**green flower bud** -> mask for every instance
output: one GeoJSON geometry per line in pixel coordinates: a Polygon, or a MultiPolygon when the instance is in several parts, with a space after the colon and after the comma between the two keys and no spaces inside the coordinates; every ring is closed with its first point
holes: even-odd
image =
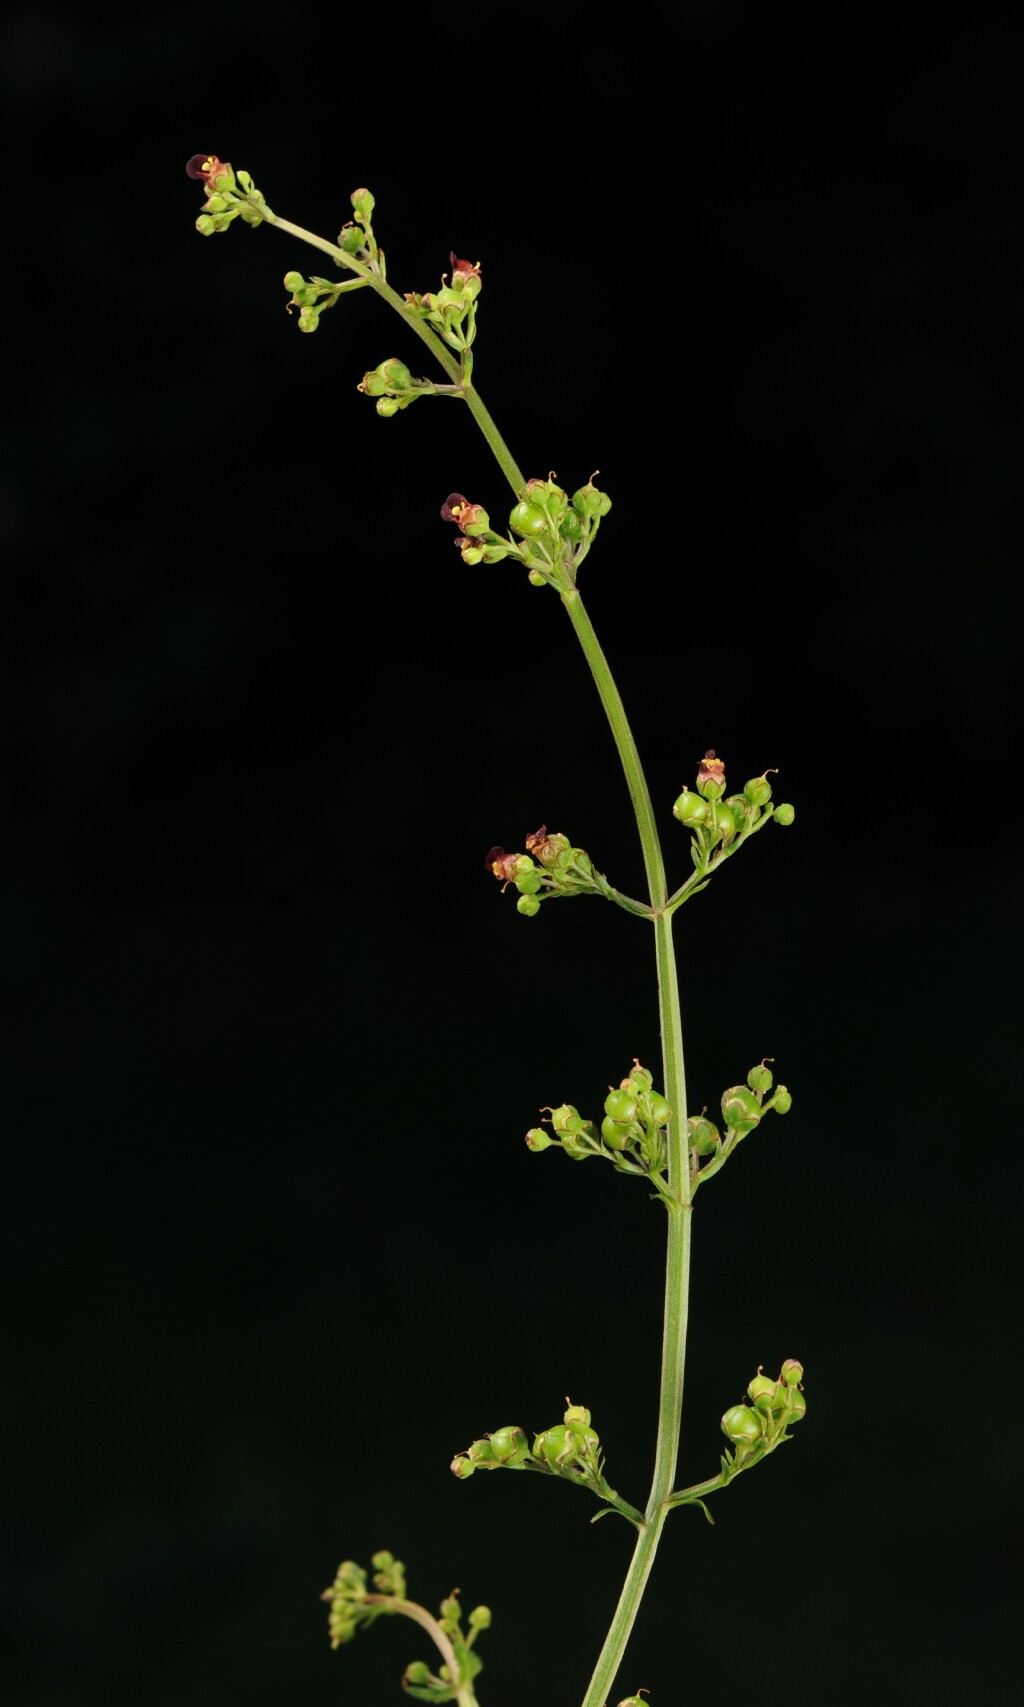
{"type": "Polygon", "coordinates": [[[735,815],[729,807],[721,804],[717,804],[714,813],[715,828],[723,843],[727,844],[735,835],[737,827],[735,815]]]}
{"type": "Polygon", "coordinates": [[[558,1142],[541,1128],[537,1127],[529,1129],[525,1136],[525,1141],[531,1151],[539,1153],[558,1142]]]}
{"type": "Polygon", "coordinates": [[[626,1148],[630,1140],[631,1130],[629,1123],[624,1123],[616,1121],[609,1116],[605,1116],[602,1122],[601,1129],[602,1138],[606,1146],[613,1151],[620,1151],[626,1148]]]}
{"type": "Polygon", "coordinates": [[[452,1473],[459,1479],[467,1479],[473,1475],[476,1467],[464,1452],[455,1456],[451,1462],[450,1468],[452,1473]]]}
{"type": "MultiPolygon", "coordinates": [[[[780,1384],[770,1378],[759,1373],[750,1383],[747,1390],[748,1395],[760,1412],[767,1414],[775,1408],[780,1384]]],[[[782,1404],[786,1403],[783,1397],[782,1404]]]]}
{"type": "Polygon", "coordinates": [[[332,1648],[342,1645],[353,1639],[358,1629],[357,1623],[340,1610],[336,1613],[333,1609],[329,1616],[329,1633],[332,1648]]]}
{"type": "Polygon", "coordinates": [[[197,217],[195,224],[197,231],[203,235],[209,235],[213,234],[218,230],[218,226],[215,220],[210,216],[206,214],[202,214],[197,217]]]}
{"type": "Polygon", "coordinates": [[[667,1124],[671,1116],[671,1107],[665,1098],[659,1093],[651,1093],[648,1099],[649,1113],[650,1120],[659,1127],[667,1124]]]}
{"type": "Polygon", "coordinates": [[[759,807],[764,805],[771,799],[771,787],[768,783],[766,775],[762,775],[747,782],[744,789],[744,796],[751,804],[759,807]]]}
{"type": "MultiPolygon", "coordinates": [[[[383,396],[378,399],[376,406],[376,411],[382,418],[391,418],[399,412],[401,406],[397,400],[388,396],[383,396]]],[[[463,552],[463,561],[467,560],[466,554],[463,552]]],[[[302,329],[300,318],[300,329],[302,329]]]]}
{"type": "Polygon", "coordinates": [[[755,1093],[759,1092],[764,1093],[771,1089],[773,1082],[773,1074],[763,1061],[759,1066],[752,1068],[747,1077],[747,1084],[755,1093]]]}
{"type": "Polygon", "coordinates": [[[525,537],[537,537],[548,531],[548,518],[545,512],[539,505],[522,500],[512,510],[509,517],[509,526],[516,532],[525,537]]]}
{"type": "Polygon", "coordinates": [[[796,1359],[785,1359],[780,1374],[780,1379],[790,1388],[796,1387],[803,1380],[804,1370],[802,1364],[796,1359]]]}
{"type": "Polygon", "coordinates": [[[607,494],[600,491],[594,486],[592,480],[573,494],[572,503],[573,509],[582,516],[590,518],[602,517],[610,511],[611,501],[607,494]]]}
{"type": "Polygon", "coordinates": [[[720,1135],[718,1129],[714,1124],[703,1117],[691,1117],[688,1121],[690,1147],[694,1149],[698,1155],[709,1155],[715,1152],[720,1142],[720,1135]]]}
{"type": "Polygon", "coordinates": [[[707,803],[701,796],[688,790],[684,789],[673,805],[673,814],[680,822],[694,824],[699,823],[707,817],[707,803]]]}
{"type": "Polygon", "coordinates": [[[564,1414],[564,1420],[567,1425],[579,1423],[588,1429],[592,1419],[590,1410],[583,1406],[573,1405],[567,1399],[567,1408],[564,1414]]]}
{"type": "Polygon", "coordinates": [[[365,236],[362,230],[351,223],[342,228],[338,238],[338,244],[345,254],[354,255],[364,246],[365,236]]]}
{"type": "Polygon", "coordinates": [[[574,545],[581,541],[583,534],[582,525],[578,514],[570,509],[558,524],[558,531],[560,538],[574,545]]]}
{"type": "Polygon", "coordinates": [[[403,1675],[403,1685],[423,1685],[429,1683],[431,1675],[428,1665],[421,1661],[412,1662],[407,1666],[403,1675]]]}
{"type": "Polygon", "coordinates": [[[472,1610],[469,1615],[468,1624],[470,1629],[484,1630],[490,1627],[492,1622],[491,1610],[485,1605],[480,1605],[472,1610]]]}
{"type": "MultiPolygon", "coordinates": [[[[397,390],[405,389],[410,385],[412,378],[411,372],[407,365],[397,358],[388,358],[379,364],[375,371],[385,382],[390,387],[397,390]]],[[[467,533],[471,529],[466,528],[467,533]]]]}
{"type": "Polygon", "coordinates": [[[528,579],[531,584],[537,587],[547,585],[547,578],[539,569],[531,569],[528,575],[528,579]]]}
{"type": "Polygon", "coordinates": [[[621,1088],[627,1090],[650,1090],[653,1085],[653,1075],[636,1061],[627,1078],[621,1082],[621,1088]]]}
{"type": "Polygon", "coordinates": [[[613,1120],[617,1122],[630,1122],[634,1120],[637,1112],[637,1105],[635,1100],[625,1088],[621,1088],[609,1090],[604,1103],[605,1112],[613,1120]]]}
{"type": "Polygon", "coordinates": [[[562,1135],[568,1132],[578,1132],[582,1125],[578,1109],[573,1105],[565,1104],[547,1110],[551,1117],[551,1124],[556,1133],[562,1135]]]}
{"type": "Polygon", "coordinates": [[[788,1113],[792,1106],[792,1097],[787,1087],[780,1084],[777,1088],[768,1106],[780,1115],[788,1113]]]}
{"type": "Polygon", "coordinates": [[[539,912],[541,903],[534,895],[522,894],[517,903],[517,911],[525,917],[534,917],[539,912]]]}
{"type": "Polygon", "coordinates": [[[370,221],[375,205],[375,199],[369,190],[365,188],[361,188],[352,192],[350,199],[357,218],[365,227],[370,221]]]}
{"type": "Polygon", "coordinates": [[[481,1438],[471,1443],[466,1455],[473,1464],[478,1467],[485,1467],[494,1462],[494,1453],[489,1439],[481,1438]]]}
{"type": "Polygon", "coordinates": [[[283,282],[284,288],[290,292],[294,293],[304,287],[306,282],[302,274],[294,270],[288,272],[284,277],[283,282]]]}
{"type": "Polygon", "coordinates": [[[795,816],[795,809],[790,803],[782,803],[776,807],[774,814],[775,821],[781,825],[786,826],[790,825],[794,822],[795,816]]]}
{"type": "Polygon", "coordinates": [[[304,333],[311,333],[317,330],[319,318],[319,309],[312,305],[302,307],[297,323],[299,330],[304,333]]]}
{"type": "Polygon", "coordinates": [[[721,1101],[722,1111],[727,1125],[741,1137],[753,1130],[761,1118],[762,1110],[753,1093],[745,1086],[733,1086],[724,1093],[721,1101]]]}
{"type": "Polygon", "coordinates": [[[721,1418],[721,1427],[723,1432],[731,1441],[740,1446],[749,1446],[758,1442],[763,1436],[765,1426],[762,1417],[748,1406],[740,1404],[729,1409],[721,1418]]]}
{"type": "Polygon", "coordinates": [[[518,1426],[506,1425],[490,1434],[490,1444],[495,1462],[508,1467],[515,1467],[522,1463],[529,1454],[529,1443],[525,1434],[518,1426]]]}
{"type": "Polygon", "coordinates": [[[526,870],[514,880],[516,889],[523,895],[536,895],[544,885],[544,872],[539,869],[526,870]]]}
{"type": "Polygon", "coordinates": [[[533,1456],[546,1462],[553,1467],[559,1467],[573,1456],[576,1443],[564,1424],[558,1424],[538,1434],[535,1439],[533,1447],[533,1456]]]}

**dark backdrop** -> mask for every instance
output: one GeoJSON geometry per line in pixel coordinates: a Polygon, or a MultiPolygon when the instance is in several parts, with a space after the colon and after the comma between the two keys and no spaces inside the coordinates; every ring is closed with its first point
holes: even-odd
{"type": "Polygon", "coordinates": [[[938,1702],[1007,1682],[1019,1591],[1017,876],[1021,454],[1019,33],[865,31],[860,12],[780,36],[742,6],[646,7],[602,25],[593,11],[162,10],[116,22],[58,6],[16,8],[5,29],[9,275],[0,901],[7,1278],[4,1573],[12,1707],[396,1701],[398,1672],[424,1645],[389,1625],[332,1655],[318,1598],[340,1559],[391,1546],[430,1605],[454,1585],[494,1608],[481,1693],[487,1707],[566,1707],[581,1695],[627,1561],[630,1537],[566,1487],[514,1475],[452,1480],[451,1453],[498,1423],[556,1421],[565,1393],[592,1406],[616,1485],[642,1500],[654,1437],[662,1225],[639,1185],[522,1146],[539,1105],[569,1098],[591,1109],[634,1057],[657,1059],[657,1017],[644,927],[586,901],[524,921],[481,868],[483,851],[548,822],[632,890],[643,881],[621,775],[580,655],[555,598],[507,567],[464,569],[436,512],[453,487],[503,513],[508,495],[466,412],[436,401],[384,423],[354,387],[365,367],[419,348],[367,292],[345,300],[306,338],[284,312],[280,276],[310,254],[268,228],[200,241],[186,158],[209,148],[251,171],[275,210],[332,237],[366,182],[397,287],[435,289],[451,249],[484,265],[476,381],[522,463],[575,487],[597,467],[615,502],[582,584],[632,714],[677,881],[689,867],[669,805],[707,745],[725,755],[734,783],[774,764],[797,825],[761,836],[679,920],[690,1086],[698,1108],[767,1054],[795,1093],[792,1115],[767,1125],[699,1204],[683,1476],[714,1473],[720,1415],[760,1364],[802,1357],[810,1412],[793,1448],[715,1502],[715,1529],[691,1511],[673,1519],[615,1698],[645,1684],[656,1707],[797,1683],[808,1702],[859,1703],[879,1685],[938,1702]]]}

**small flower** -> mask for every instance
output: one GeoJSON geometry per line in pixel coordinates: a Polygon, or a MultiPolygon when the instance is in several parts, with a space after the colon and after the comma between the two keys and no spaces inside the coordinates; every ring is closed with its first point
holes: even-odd
{"type": "Polygon", "coordinates": [[[458,258],[454,252],[450,252],[450,264],[452,268],[453,285],[458,278],[464,282],[472,278],[480,279],[481,263],[472,264],[465,260],[458,258]]]}
{"type": "Polygon", "coordinates": [[[697,779],[698,783],[711,781],[725,785],[725,772],[724,761],[716,758],[715,749],[708,749],[700,765],[697,779]]]}
{"type": "Polygon", "coordinates": [[[476,536],[488,529],[490,517],[482,505],[469,502],[461,493],[451,493],[441,509],[440,514],[444,520],[454,522],[464,534],[476,536]]]}
{"type": "Polygon", "coordinates": [[[215,155],[204,155],[200,154],[192,157],[186,165],[186,172],[190,178],[205,182],[208,194],[219,186],[219,180],[223,178],[228,180],[227,184],[221,187],[234,188],[234,175],[231,165],[223,162],[215,155]]]}

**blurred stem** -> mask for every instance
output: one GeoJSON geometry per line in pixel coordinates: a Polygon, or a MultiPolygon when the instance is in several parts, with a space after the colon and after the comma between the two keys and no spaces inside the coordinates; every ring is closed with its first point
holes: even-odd
{"type": "Polygon", "coordinates": [[[418,1623],[430,1636],[441,1655],[456,1693],[455,1698],[459,1707],[479,1707],[471,1684],[460,1682],[460,1667],[450,1640],[435,1618],[421,1605],[392,1595],[370,1593],[365,1596],[366,1603],[379,1605],[387,1611],[404,1616],[418,1623]]]}

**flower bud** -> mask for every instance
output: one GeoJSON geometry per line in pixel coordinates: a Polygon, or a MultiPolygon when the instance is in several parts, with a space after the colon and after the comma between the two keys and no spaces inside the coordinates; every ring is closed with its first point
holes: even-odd
{"type": "Polygon", "coordinates": [[[759,1373],[748,1385],[747,1394],[760,1412],[767,1414],[776,1407],[775,1402],[778,1396],[779,1383],[759,1373]]]}
{"type": "Polygon", "coordinates": [[[784,826],[790,825],[794,822],[795,816],[795,809],[790,803],[782,803],[775,808],[774,817],[776,822],[784,826]]]}
{"type": "Polygon", "coordinates": [[[528,894],[522,894],[517,902],[517,911],[525,917],[535,917],[539,912],[541,903],[535,896],[528,894]]]}
{"type": "Polygon", "coordinates": [[[304,276],[299,272],[292,270],[285,274],[283,281],[284,288],[293,293],[305,287],[306,282],[304,276]]]}
{"type": "Polygon", "coordinates": [[[350,199],[357,219],[365,226],[369,224],[375,205],[375,199],[369,190],[365,188],[361,188],[352,192],[350,199]]]}
{"type": "Polygon", "coordinates": [[[567,1425],[579,1423],[588,1429],[592,1419],[590,1410],[585,1407],[571,1404],[567,1398],[567,1408],[564,1414],[564,1420],[567,1425]]]}
{"type": "Polygon", "coordinates": [[[637,1106],[635,1099],[625,1088],[611,1089],[604,1100],[604,1108],[606,1113],[613,1121],[629,1123],[636,1118],[637,1106]]]}
{"type": "Polygon", "coordinates": [[[529,1149],[536,1153],[540,1153],[553,1145],[558,1141],[553,1138],[540,1127],[536,1127],[528,1130],[525,1136],[525,1141],[529,1149]]]}
{"type": "MultiPolygon", "coordinates": [[[[390,418],[396,415],[400,410],[401,406],[396,399],[386,396],[381,396],[376,403],[376,412],[383,418],[390,418]]],[[[467,561],[465,552],[462,560],[467,561]]],[[[302,329],[300,318],[300,329],[302,329]]]]}
{"type": "Polygon", "coordinates": [[[575,1443],[564,1424],[559,1424],[541,1432],[536,1436],[533,1447],[533,1456],[546,1462],[553,1467],[559,1467],[574,1455],[575,1443]]]}
{"type": "Polygon", "coordinates": [[[365,232],[350,222],[343,227],[338,236],[338,245],[345,254],[354,255],[363,247],[365,240],[365,232]]]}
{"type": "Polygon", "coordinates": [[[777,1113],[781,1115],[788,1113],[792,1106],[792,1097],[787,1087],[780,1084],[777,1088],[768,1106],[777,1113]]]}
{"type": "Polygon", "coordinates": [[[648,1097],[649,1115],[650,1121],[657,1126],[663,1126],[667,1124],[671,1116],[671,1107],[665,1098],[659,1093],[654,1092],[648,1097]]]}
{"type": "Polygon", "coordinates": [[[740,1404],[729,1409],[721,1418],[721,1427],[728,1439],[740,1446],[749,1446],[755,1444],[763,1437],[765,1423],[759,1414],[746,1405],[740,1404]]]}
{"type": "Polygon", "coordinates": [[[535,857],[542,867],[550,869],[560,863],[560,857],[567,852],[571,858],[572,850],[568,838],[560,833],[547,834],[547,825],[541,825],[537,831],[533,832],[526,837],[524,845],[528,853],[535,857]]]}
{"type": "Polygon", "coordinates": [[[485,1605],[480,1605],[471,1611],[468,1618],[468,1625],[470,1629],[483,1630],[489,1628],[492,1622],[492,1614],[490,1608],[485,1605]]]}
{"type": "Polygon", "coordinates": [[[707,804],[699,795],[684,789],[673,805],[673,814],[680,822],[694,824],[698,823],[705,819],[707,814],[707,804]]]}
{"type": "Polygon", "coordinates": [[[578,514],[573,510],[568,510],[557,526],[560,538],[574,545],[580,542],[583,536],[583,528],[578,514]]]}
{"type": "Polygon", "coordinates": [[[627,1078],[621,1081],[621,1088],[629,1091],[644,1090],[650,1090],[653,1085],[653,1075],[639,1064],[639,1062],[635,1062],[627,1078]]]}
{"type": "Polygon", "coordinates": [[[509,526],[516,532],[525,537],[537,537],[547,532],[549,523],[546,513],[539,505],[526,501],[522,501],[512,508],[509,518],[509,526]]]}
{"type": "Polygon", "coordinates": [[[450,1466],[451,1472],[459,1479],[468,1479],[475,1472],[475,1466],[465,1453],[459,1453],[452,1459],[450,1466]]]}
{"type": "Polygon", "coordinates": [[[415,1686],[428,1684],[431,1676],[429,1668],[425,1662],[419,1661],[413,1661],[405,1669],[402,1680],[404,1686],[411,1685],[415,1686]]]}
{"type": "Polygon", "coordinates": [[[720,1144],[720,1134],[715,1124],[702,1117],[691,1117],[688,1121],[690,1147],[699,1155],[709,1155],[714,1153],[720,1144]]]}
{"type": "Polygon", "coordinates": [[[723,844],[727,844],[734,837],[737,827],[736,817],[731,809],[727,805],[716,804],[713,816],[715,829],[723,844]]]}
{"type": "Polygon", "coordinates": [[[603,1141],[608,1148],[614,1151],[621,1151],[627,1147],[631,1136],[631,1129],[629,1123],[618,1122],[609,1116],[605,1116],[601,1125],[601,1133],[603,1141]]]}
{"type": "Polygon", "coordinates": [[[724,792],[726,782],[724,762],[716,757],[715,749],[709,749],[700,764],[697,775],[697,790],[707,800],[717,801],[724,792]]]}
{"type": "Polygon", "coordinates": [[[773,1075],[763,1061],[759,1066],[752,1068],[747,1077],[747,1085],[755,1092],[765,1093],[770,1090],[773,1083],[773,1075]]]}
{"type": "Polygon", "coordinates": [[[747,781],[744,790],[744,796],[752,805],[760,807],[766,804],[771,798],[771,787],[765,775],[747,781]]]}
{"type": "Polygon", "coordinates": [[[798,1388],[794,1387],[788,1390],[788,1413],[787,1420],[795,1422],[802,1419],[806,1412],[806,1401],[802,1392],[798,1388]]]}
{"type": "Polygon", "coordinates": [[[573,509],[582,516],[589,518],[602,517],[610,511],[611,501],[607,494],[602,492],[593,485],[593,476],[590,481],[573,494],[572,503],[573,509]]]}
{"type": "Polygon", "coordinates": [[[551,1117],[551,1123],[554,1130],[561,1135],[571,1132],[578,1132],[583,1125],[577,1108],[573,1105],[565,1104],[548,1110],[551,1117]]]}
{"type": "Polygon", "coordinates": [[[780,1374],[780,1379],[790,1388],[796,1387],[803,1380],[804,1370],[802,1365],[798,1360],[789,1358],[784,1361],[780,1374]]]}
{"type": "Polygon", "coordinates": [[[762,1111],[753,1093],[745,1086],[733,1086],[725,1092],[721,1100],[722,1112],[727,1125],[740,1137],[744,1136],[754,1129],[761,1117],[762,1111]]]}
{"type": "Polygon", "coordinates": [[[472,1442],[467,1451],[466,1455],[472,1464],[477,1467],[486,1467],[494,1462],[495,1457],[489,1438],[482,1438],[472,1442]]]}
{"type": "Polygon", "coordinates": [[[547,585],[547,578],[539,569],[531,569],[528,575],[528,579],[531,584],[536,587],[547,585]]]}
{"type": "Polygon", "coordinates": [[[517,1426],[507,1425],[493,1432],[489,1437],[493,1455],[497,1463],[509,1467],[517,1467],[529,1454],[529,1443],[523,1431],[517,1426]]]}

